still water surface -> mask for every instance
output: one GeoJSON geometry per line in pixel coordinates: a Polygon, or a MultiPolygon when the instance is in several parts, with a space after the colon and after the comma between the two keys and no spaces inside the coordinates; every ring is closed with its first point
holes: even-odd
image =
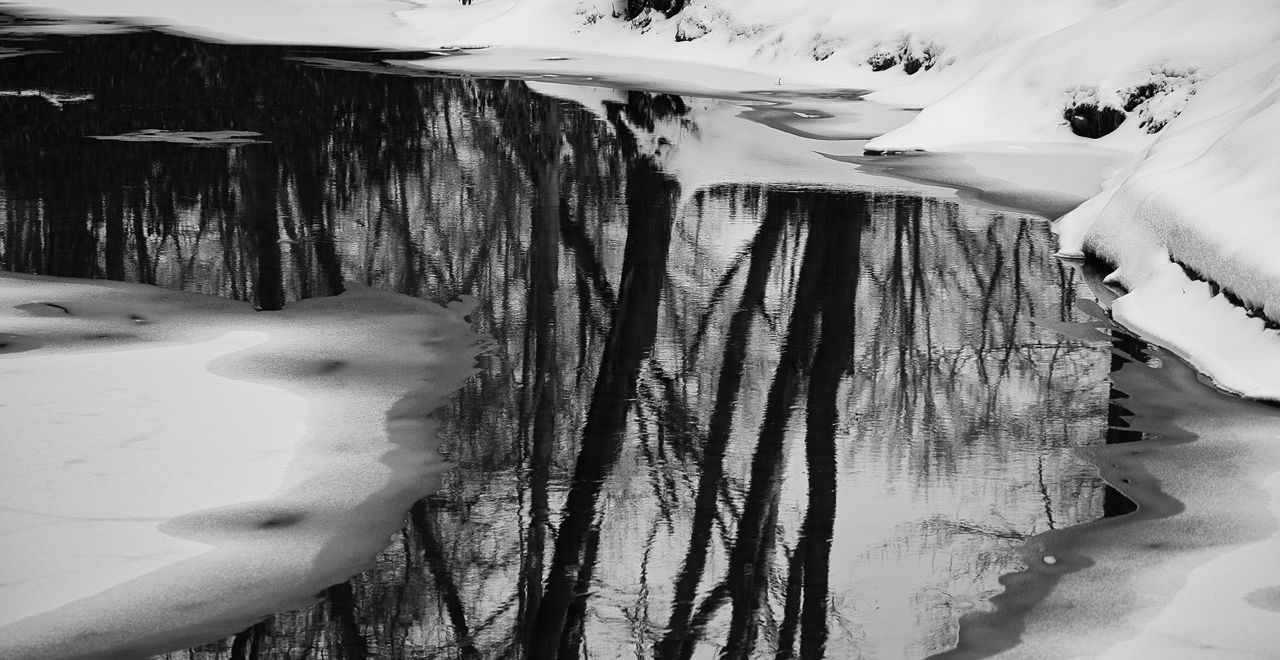
{"type": "Polygon", "coordinates": [[[442,302],[466,294],[481,300],[472,322],[494,340],[476,376],[441,415],[452,470],[444,488],[417,503],[375,567],[329,589],[315,607],[276,615],[238,636],[171,657],[709,657],[921,657],[955,645],[958,616],[999,590],[998,576],[1020,567],[1014,548],[1029,535],[1131,510],[1073,450],[1105,441],[1117,418],[1109,346],[1066,338],[1033,321],[1077,322],[1082,276],[1057,260],[1047,222],[917,196],[904,186],[867,189],[734,182],[687,189],[664,166],[652,136],[699,131],[686,98],[633,91],[595,109],[535,93],[519,81],[411,77],[313,65],[316,57],[377,61],[357,52],[218,45],[138,32],[112,35],[3,38],[0,92],[0,211],[4,216],[1,264],[7,270],[136,281],[252,301],[266,313],[302,298],[339,294],[350,280],[442,302]]]}

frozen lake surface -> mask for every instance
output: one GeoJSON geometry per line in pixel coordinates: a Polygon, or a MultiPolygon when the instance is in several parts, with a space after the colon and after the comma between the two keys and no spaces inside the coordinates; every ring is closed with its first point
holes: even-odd
{"type": "MultiPolygon", "coordinates": [[[[337,657],[758,657],[923,657],[961,645],[958,656],[1014,648],[1048,657],[1073,647],[1093,656],[1122,641],[1178,651],[1181,608],[1200,583],[1232,584],[1217,607],[1239,625],[1190,634],[1187,644],[1246,652],[1273,648],[1277,597],[1273,547],[1276,456],[1248,440],[1275,436],[1274,410],[1218,395],[1170,356],[1118,331],[1091,300],[1107,294],[1089,271],[1055,258],[1056,241],[1041,216],[1080,200],[978,178],[958,195],[929,181],[949,165],[861,156],[865,141],[906,119],[846,91],[792,96],[757,92],[713,98],[560,83],[453,77],[382,63],[429,55],[302,47],[228,46],[142,32],[0,39],[0,163],[4,269],[31,274],[126,281],[229,300],[192,324],[207,334],[228,317],[328,330],[326,349],[357,352],[354,388],[373,397],[410,382],[401,345],[375,337],[382,308],[343,310],[341,300],[382,292],[421,304],[475,297],[470,323],[489,338],[478,371],[436,418],[451,472],[421,478],[422,499],[340,501],[331,526],[378,560],[346,559],[312,604],[299,587],[331,575],[335,562],[315,560],[273,583],[210,578],[205,593],[142,565],[122,581],[199,603],[233,584],[247,603],[226,619],[184,624],[163,610],[136,624],[181,632],[119,642],[150,652],[201,658],[327,654],[337,657]],[[389,546],[383,528],[343,520],[398,516],[413,502],[389,546]]],[[[200,339],[150,361],[171,367],[127,376],[133,382],[161,382],[191,359],[191,378],[163,389],[188,394],[191,420],[213,437],[263,425],[247,412],[308,405],[290,386],[309,391],[320,410],[361,409],[364,399],[282,367],[227,420],[199,405],[203,368],[220,351],[247,351],[260,337],[236,333],[200,339]]],[[[26,350],[20,325],[36,315],[54,333],[62,317],[24,302],[6,311],[0,377],[7,391],[47,378],[50,400],[70,411],[99,387],[150,402],[146,388],[75,376],[86,350],[26,350]]],[[[60,631],[43,648],[94,654],[102,574],[49,571],[48,603],[6,607],[0,646],[28,644],[36,625],[60,631]]],[[[24,526],[6,510],[4,559],[16,567],[85,540],[9,532],[24,526]]],[[[56,443],[61,430],[33,407],[0,409],[28,448],[56,443]]],[[[104,504],[123,518],[162,518],[118,485],[103,485],[104,504]]],[[[250,500],[277,490],[228,462],[250,500]]],[[[191,528],[150,525],[158,547],[177,543],[191,528]]],[[[37,488],[14,463],[5,498],[37,488]]],[[[171,337],[140,334],[138,351],[172,351],[171,337]]],[[[163,484],[197,503],[215,484],[163,484]]],[[[94,366],[118,377],[129,354],[116,350],[94,366]]],[[[8,298],[52,280],[4,279],[8,298]]],[[[3,575],[0,590],[24,588],[17,576],[3,575]]],[[[147,451],[124,461],[145,474],[147,451]]],[[[96,539],[120,538],[105,522],[96,539]]],[[[203,541],[227,532],[213,523],[203,541]]]]}

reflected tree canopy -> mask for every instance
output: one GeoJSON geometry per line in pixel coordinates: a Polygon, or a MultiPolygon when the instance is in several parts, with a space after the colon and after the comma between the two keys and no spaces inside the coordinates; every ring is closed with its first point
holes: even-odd
{"type": "Polygon", "coordinates": [[[1073,321],[1081,282],[1057,261],[1047,223],[885,192],[731,184],[686,191],[638,137],[662,123],[689,124],[682,99],[634,92],[595,111],[532,92],[521,82],[408,77],[313,66],[288,59],[311,51],[222,46],[148,34],[54,39],[57,53],[0,60],[6,86],[92,94],[92,99],[58,107],[33,97],[0,97],[0,189],[5,269],[57,275],[131,280],[254,301],[263,311],[342,291],[344,280],[442,301],[466,294],[481,299],[473,322],[495,340],[481,371],[443,414],[446,452],[457,465],[442,490],[417,503],[376,567],[330,589],[315,607],[274,616],[236,637],[172,657],[498,658],[926,655],[954,645],[957,615],[998,589],[997,577],[1018,567],[1013,545],[1029,534],[1098,517],[1104,509],[1104,486],[1071,451],[1102,440],[1109,422],[1108,351],[1037,329],[1031,318],[1073,321]],[[90,139],[147,129],[255,132],[259,143],[228,146],[90,139]]]}

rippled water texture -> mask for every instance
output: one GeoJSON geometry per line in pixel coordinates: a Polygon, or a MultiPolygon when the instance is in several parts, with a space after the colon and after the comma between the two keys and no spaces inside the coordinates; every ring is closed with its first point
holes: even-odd
{"type": "Polygon", "coordinates": [[[955,645],[958,616],[1000,589],[999,576],[1020,566],[1014,547],[1029,535],[1129,510],[1074,450],[1104,441],[1115,418],[1107,343],[1073,339],[1032,321],[1075,322],[1082,277],[1056,260],[1047,222],[915,196],[906,188],[846,189],[734,182],[688,189],[664,167],[663,152],[681,148],[664,136],[696,134],[706,117],[742,122],[736,103],[631,92],[593,109],[533,93],[522,82],[400,76],[314,66],[289,57],[369,59],[359,53],[214,45],[144,33],[2,41],[0,113],[0,199],[4,269],[59,275],[129,280],[253,301],[264,311],[341,291],[345,279],[440,301],[468,293],[482,300],[472,322],[495,340],[481,371],[442,415],[454,469],[440,492],[417,503],[376,567],[334,587],[312,608],[276,615],[235,638],[195,650],[193,657],[328,653],[330,657],[511,657],[525,652],[590,657],[752,655],[919,657],[955,645]]]}

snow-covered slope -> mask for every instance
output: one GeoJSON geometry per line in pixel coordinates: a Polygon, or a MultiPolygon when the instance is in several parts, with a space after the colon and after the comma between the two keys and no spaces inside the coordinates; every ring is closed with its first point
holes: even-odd
{"type": "MultiPolygon", "coordinates": [[[[1209,5],[1200,0],[1133,0],[1041,38],[1024,39],[1005,48],[953,92],[925,109],[915,121],[868,144],[871,150],[937,149],[977,141],[1084,141],[1066,120],[1069,113],[1078,133],[1110,111],[1115,119],[1127,115],[1118,129],[1101,138],[1103,144],[1138,151],[1180,111],[1202,82],[1280,39],[1280,4],[1272,0],[1227,0],[1209,5]]],[[[893,100],[894,91],[879,95],[882,100],[893,100]]]]}
{"type": "Polygon", "coordinates": [[[1115,303],[1116,319],[1174,348],[1228,389],[1256,397],[1280,398],[1280,334],[1265,327],[1280,319],[1280,174],[1280,50],[1280,43],[1209,80],[1177,120],[1102,193],[1063,218],[1058,224],[1065,255],[1096,254],[1118,267],[1110,279],[1131,291],[1115,303]]]}
{"type": "MultiPolygon", "coordinates": [[[[123,19],[180,33],[229,42],[334,45],[403,48],[416,48],[431,39],[394,16],[406,3],[395,0],[220,0],[216,2],[159,0],[1,0],[0,9],[94,19],[123,19]]],[[[100,29],[90,23],[72,28],[94,31],[100,29]]]]}

